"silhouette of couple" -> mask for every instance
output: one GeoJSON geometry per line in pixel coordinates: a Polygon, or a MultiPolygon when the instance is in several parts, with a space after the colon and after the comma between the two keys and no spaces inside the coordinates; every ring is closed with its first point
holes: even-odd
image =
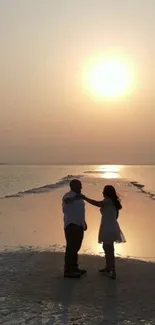
{"type": "Polygon", "coordinates": [[[85,218],[85,201],[99,208],[101,213],[101,220],[98,237],[98,242],[103,244],[103,249],[105,253],[105,258],[106,264],[105,268],[100,269],[99,272],[108,274],[112,279],[116,278],[115,262],[114,249],[114,242],[126,242],[117,220],[119,215],[119,211],[122,207],[119,197],[117,196],[115,188],[111,185],[106,185],[103,190],[103,201],[98,201],[94,200],[87,197],[81,193],[82,187],[81,181],[77,179],[73,179],[70,183],[70,191],[63,196],[62,205],[64,217],[64,226],[66,242],[65,262],[64,271],[64,277],[73,278],[79,278],[86,273],[87,270],[79,269],[78,264],[78,253],[81,247],[84,235],[84,231],[88,230],[85,218]]]}

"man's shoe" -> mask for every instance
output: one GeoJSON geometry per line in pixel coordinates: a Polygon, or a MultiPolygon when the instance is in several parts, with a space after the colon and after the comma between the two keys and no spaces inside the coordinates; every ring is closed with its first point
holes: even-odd
{"type": "Polygon", "coordinates": [[[112,271],[110,271],[109,275],[111,279],[115,280],[116,278],[116,273],[113,269],[112,271]]]}
{"type": "Polygon", "coordinates": [[[81,274],[82,275],[86,274],[87,272],[87,270],[83,269],[78,269],[78,270],[81,274]]]}
{"type": "Polygon", "coordinates": [[[81,273],[80,271],[74,271],[70,272],[66,271],[64,273],[64,277],[67,278],[80,278],[82,274],[81,273]]]}
{"type": "Polygon", "coordinates": [[[110,272],[106,266],[105,268],[99,269],[99,272],[102,273],[109,273],[110,272]]]}

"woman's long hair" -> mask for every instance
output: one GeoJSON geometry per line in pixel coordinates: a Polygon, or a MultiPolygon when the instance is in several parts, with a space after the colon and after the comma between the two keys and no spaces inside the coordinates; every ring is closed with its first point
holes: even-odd
{"type": "Polygon", "coordinates": [[[103,193],[104,197],[109,198],[111,199],[113,203],[116,208],[117,212],[118,211],[122,208],[121,202],[120,204],[120,200],[116,192],[115,188],[111,185],[106,185],[104,188],[103,193]]]}

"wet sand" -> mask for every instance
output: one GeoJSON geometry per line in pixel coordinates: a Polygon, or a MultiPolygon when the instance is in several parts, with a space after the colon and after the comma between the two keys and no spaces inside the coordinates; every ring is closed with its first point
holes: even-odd
{"type": "Polygon", "coordinates": [[[117,269],[118,277],[116,281],[110,279],[98,273],[97,269],[103,265],[103,258],[96,256],[80,255],[80,264],[88,269],[88,274],[80,279],[63,279],[63,262],[64,254],[57,252],[39,252],[28,250],[23,250],[11,253],[5,252],[0,254],[0,324],[26,324],[39,325],[43,324],[60,325],[91,325],[105,324],[110,325],[117,324],[121,325],[126,324],[155,324],[155,264],[153,263],[129,259],[117,259],[117,269]]]}

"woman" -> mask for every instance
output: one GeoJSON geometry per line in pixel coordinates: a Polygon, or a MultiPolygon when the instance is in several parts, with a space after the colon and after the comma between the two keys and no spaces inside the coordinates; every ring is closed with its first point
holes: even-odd
{"type": "Polygon", "coordinates": [[[101,201],[97,201],[89,198],[82,194],[82,198],[87,202],[93,205],[93,206],[100,207],[101,217],[101,221],[99,230],[98,241],[103,244],[103,248],[105,253],[106,267],[103,269],[99,270],[99,272],[104,272],[108,273],[111,278],[114,279],[116,278],[115,262],[114,249],[114,242],[118,242],[120,243],[125,242],[125,239],[122,233],[117,220],[119,215],[119,211],[122,207],[119,197],[117,196],[115,188],[111,185],[106,185],[103,191],[103,195],[104,199],[101,201]]]}

